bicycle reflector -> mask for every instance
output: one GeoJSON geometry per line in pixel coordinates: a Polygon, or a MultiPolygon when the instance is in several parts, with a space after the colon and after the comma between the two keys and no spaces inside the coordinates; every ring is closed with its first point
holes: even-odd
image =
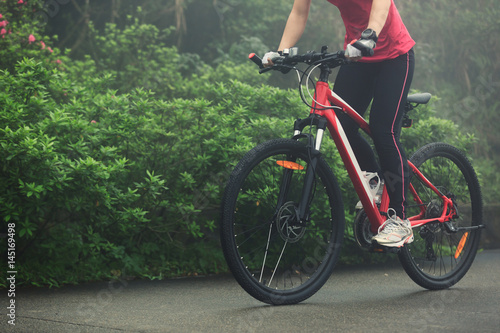
{"type": "Polygon", "coordinates": [[[277,161],[277,164],[285,168],[293,170],[303,170],[304,168],[303,166],[295,162],[283,160],[279,160],[281,161],[277,161]]]}
{"type": "Polygon", "coordinates": [[[467,232],[465,232],[462,237],[458,245],[454,256],[456,260],[459,257],[463,249],[467,239],[469,233],[467,232]]]}

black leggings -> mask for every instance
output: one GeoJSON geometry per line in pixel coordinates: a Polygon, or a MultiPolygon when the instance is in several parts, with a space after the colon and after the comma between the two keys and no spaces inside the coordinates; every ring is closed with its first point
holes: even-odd
{"type": "Polygon", "coordinates": [[[411,49],[408,53],[393,59],[375,63],[351,63],[341,67],[337,76],[333,90],[351,106],[363,116],[372,100],[369,122],[374,144],[379,158],[380,166],[378,165],[373,151],[370,145],[359,133],[357,124],[342,112],[337,113],[362,170],[379,173],[385,181],[390,199],[390,207],[394,209],[399,217],[404,218],[404,208],[406,195],[409,184],[409,169],[405,152],[399,141],[401,131],[402,119],[406,99],[412,80],[414,68],[414,53],[411,49]]]}

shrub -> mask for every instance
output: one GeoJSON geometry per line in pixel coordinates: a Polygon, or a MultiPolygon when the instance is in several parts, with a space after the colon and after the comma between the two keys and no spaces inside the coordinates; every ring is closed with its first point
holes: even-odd
{"type": "Polygon", "coordinates": [[[95,77],[81,80],[85,85],[73,82],[65,72],[48,70],[41,62],[26,58],[12,72],[0,71],[0,104],[2,108],[0,136],[1,162],[0,185],[7,190],[0,194],[0,213],[5,221],[16,222],[17,242],[21,279],[32,284],[59,284],[105,278],[117,273],[138,276],[171,276],[190,272],[215,272],[224,266],[214,234],[221,192],[228,174],[240,156],[258,142],[285,132],[293,118],[277,118],[288,112],[294,113],[289,93],[270,87],[252,88],[236,81],[209,87],[204,95],[213,97],[213,101],[176,99],[168,101],[156,99],[153,92],[137,89],[123,95],[107,88],[113,82],[107,77],[95,77]],[[258,113],[259,108],[272,109],[277,105],[291,108],[266,114],[258,113]],[[247,94],[245,107],[228,97],[247,94]]]}
{"type": "Polygon", "coordinates": [[[42,10],[42,1],[25,1],[19,4],[17,0],[5,0],[0,2],[0,68],[12,72],[16,64],[24,58],[33,58],[44,62],[46,68],[59,68],[66,58],[62,55],[59,50],[50,47],[52,39],[42,33],[43,22],[40,22],[40,15],[36,15],[42,10]]]}

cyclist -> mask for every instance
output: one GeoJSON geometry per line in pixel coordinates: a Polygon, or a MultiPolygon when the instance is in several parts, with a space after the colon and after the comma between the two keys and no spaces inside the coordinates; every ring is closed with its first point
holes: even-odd
{"type": "MultiPolygon", "coordinates": [[[[404,107],[413,75],[414,65],[413,47],[415,43],[408,32],[396,8],[393,0],[327,0],[339,9],[346,31],[344,46],[349,63],[341,67],[337,76],[333,90],[363,116],[372,101],[369,121],[375,147],[379,158],[380,167],[376,161],[375,155],[369,144],[360,134],[356,123],[340,111],[338,115],[362,170],[369,172],[377,172],[384,179],[390,199],[389,219],[379,228],[378,234],[372,238],[383,246],[399,247],[414,240],[410,223],[405,217],[405,199],[409,182],[409,170],[405,153],[399,141],[404,107]]],[[[263,63],[268,66],[272,64],[271,59],[284,49],[294,47],[304,32],[312,0],[295,0],[286,24],[279,47],[277,52],[270,51],[263,56],[263,63]]]]}

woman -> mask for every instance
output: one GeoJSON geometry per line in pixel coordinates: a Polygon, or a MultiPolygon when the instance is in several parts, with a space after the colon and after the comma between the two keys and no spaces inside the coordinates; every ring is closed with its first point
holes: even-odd
{"type": "MultiPolygon", "coordinates": [[[[409,170],[405,153],[399,141],[404,107],[413,75],[414,65],[414,56],[412,48],[415,43],[409,34],[392,0],[327,0],[338,7],[346,29],[345,42],[346,56],[351,62],[341,67],[335,82],[334,91],[363,116],[371,101],[372,103],[369,120],[373,139],[380,163],[379,167],[369,143],[361,136],[355,123],[342,113],[338,113],[339,118],[350,141],[362,170],[369,172],[376,172],[384,178],[390,200],[390,216],[373,239],[383,246],[399,247],[414,240],[410,223],[405,217],[405,201],[409,180],[409,170]]],[[[294,0],[294,5],[287,21],[278,51],[293,47],[298,41],[304,32],[312,0],[294,0]]],[[[264,64],[271,65],[270,59],[276,56],[276,52],[268,52],[263,59],[264,64]]]]}

